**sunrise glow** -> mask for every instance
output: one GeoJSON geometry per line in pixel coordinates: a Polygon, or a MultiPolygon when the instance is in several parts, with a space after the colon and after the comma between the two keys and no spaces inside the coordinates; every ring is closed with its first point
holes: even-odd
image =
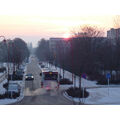
{"type": "Polygon", "coordinates": [[[67,33],[63,35],[64,38],[68,38],[71,37],[71,34],[67,33]]]}
{"type": "Polygon", "coordinates": [[[71,35],[69,34],[68,34],[74,27],[79,26],[85,24],[93,24],[98,26],[103,27],[106,29],[113,27],[113,18],[115,14],[119,14],[118,11],[120,11],[119,4],[118,4],[112,0],[111,1],[105,0],[107,1],[101,0],[102,1],[90,0],[92,1],[86,0],[82,1],[78,0],[62,0],[58,1],[54,0],[25,0],[18,1],[14,0],[3,0],[5,1],[1,1],[0,14],[0,33],[8,38],[13,38],[17,36],[22,38],[28,41],[36,42],[42,38],[57,37],[63,37],[67,38],[71,35]],[[107,4],[108,4],[109,1],[109,7],[107,4]],[[106,10],[106,5],[107,5],[107,9],[106,10]],[[114,7],[113,5],[114,2],[114,7]]]}

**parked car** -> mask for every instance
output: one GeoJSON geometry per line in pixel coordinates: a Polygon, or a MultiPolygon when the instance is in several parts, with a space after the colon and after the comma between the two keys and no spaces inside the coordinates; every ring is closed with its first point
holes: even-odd
{"type": "Polygon", "coordinates": [[[44,68],[46,66],[42,64],[41,67],[42,68],[44,68]]]}
{"type": "Polygon", "coordinates": [[[30,73],[28,74],[26,74],[25,79],[26,80],[34,80],[34,76],[30,73]]]}
{"type": "Polygon", "coordinates": [[[9,83],[8,88],[7,95],[8,93],[9,98],[15,98],[20,96],[20,86],[18,84],[14,83],[9,83]]]}
{"type": "Polygon", "coordinates": [[[24,73],[23,69],[20,69],[16,71],[15,76],[18,78],[16,79],[22,80],[23,78],[24,73]]]}
{"type": "Polygon", "coordinates": [[[42,62],[39,62],[39,65],[42,65],[42,62]]]}

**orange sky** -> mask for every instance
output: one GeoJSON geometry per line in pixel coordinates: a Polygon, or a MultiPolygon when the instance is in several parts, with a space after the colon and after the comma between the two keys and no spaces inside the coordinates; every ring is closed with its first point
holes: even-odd
{"type": "Polygon", "coordinates": [[[12,39],[15,37],[20,37],[27,41],[32,41],[33,43],[37,43],[37,41],[44,37],[44,38],[55,37],[62,37],[69,34],[71,30],[75,27],[85,24],[93,24],[102,27],[106,29],[113,27],[113,19],[115,14],[119,14],[118,11],[120,11],[120,8],[118,3],[116,3],[120,1],[116,0],[107,1],[101,0],[71,0],[19,0],[21,1],[13,0],[3,0],[5,1],[1,1],[0,12],[0,34],[12,39]]]}

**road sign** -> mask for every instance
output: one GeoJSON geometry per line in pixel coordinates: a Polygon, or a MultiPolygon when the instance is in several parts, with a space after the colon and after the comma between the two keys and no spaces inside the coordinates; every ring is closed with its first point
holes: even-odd
{"type": "Polygon", "coordinates": [[[82,75],[82,78],[86,79],[86,74],[84,72],[82,75]]]}
{"type": "Polygon", "coordinates": [[[109,73],[107,73],[106,76],[107,79],[110,79],[111,78],[111,74],[109,73]]]}
{"type": "Polygon", "coordinates": [[[110,73],[107,73],[106,76],[108,83],[108,97],[109,95],[109,86],[111,75],[110,73]]]}

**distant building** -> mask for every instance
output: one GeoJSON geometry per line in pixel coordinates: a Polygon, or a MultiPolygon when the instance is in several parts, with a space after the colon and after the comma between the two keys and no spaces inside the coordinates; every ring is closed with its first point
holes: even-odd
{"type": "Polygon", "coordinates": [[[64,39],[62,38],[50,38],[49,41],[49,47],[51,52],[55,52],[56,50],[56,48],[58,44],[59,43],[64,39]]]}
{"type": "Polygon", "coordinates": [[[116,29],[112,28],[108,31],[107,32],[107,38],[109,39],[113,39],[113,40],[117,38],[120,38],[120,28],[116,29]]]}
{"type": "Polygon", "coordinates": [[[65,50],[65,52],[68,45],[65,40],[65,38],[50,38],[49,41],[49,47],[51,52],[55,54],[56,54],[56,50],[59,50],[57,49],[61,50],[65,50]]]}
{"type": "Polygon", "coordinates": [[[29,51],[32,52],[33,48],[32,43],[31,42],[27,44],[29,51]]]}

